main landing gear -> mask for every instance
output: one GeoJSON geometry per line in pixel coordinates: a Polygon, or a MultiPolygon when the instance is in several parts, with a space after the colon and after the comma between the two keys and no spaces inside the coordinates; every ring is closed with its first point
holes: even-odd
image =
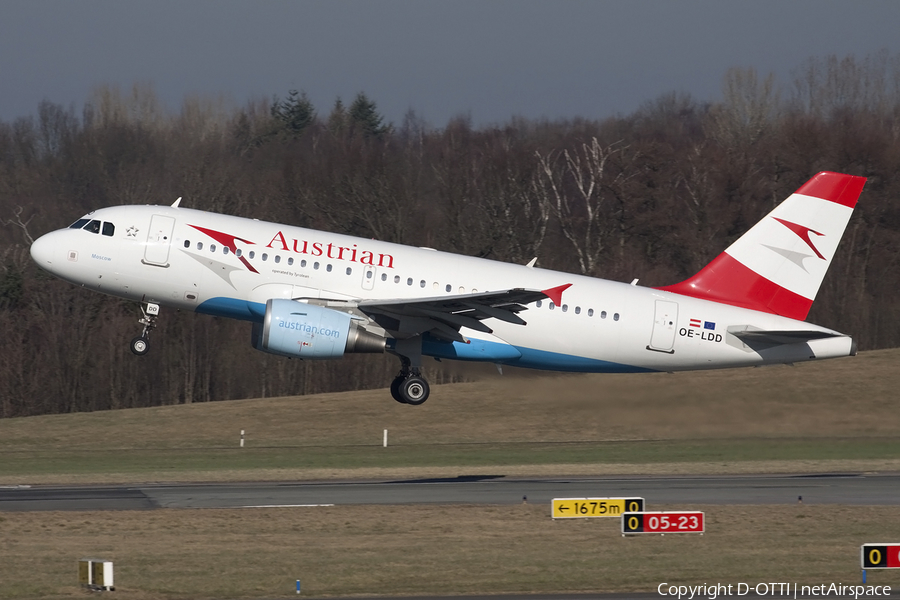
{"type": "Polygon", "coordinates": [[[419,369],[410,369],[405,364],[398,375],[391,384],[390,388],[392,397],[398,402],[403,404],[420,405],[426,401],[430,392],[430,387],[428,383],[421,375],[419,369]]]}
{"type": "Polygon", "coordinates": [[[142,303],[141,308],[143,315],[139,321],[144,327],[141,335],[132,339],[130,346],[133,353],[139,356],[145,355],[149,350],[149,334],[151,330],[155,328],[159,312],[159,305],[154,303],[146,303],[146,308],[142,303]]]}
{"type": "Polygon", "coordinates": [[[403,340],[398,340],[393,351],[401,360],[401,370],[391,384],[390,388],[392,397],[399,403],[413,405],[420,405],[427,400],[430,392],[430,386],[421,373],[421,336],[415,337],[403,340]]]}

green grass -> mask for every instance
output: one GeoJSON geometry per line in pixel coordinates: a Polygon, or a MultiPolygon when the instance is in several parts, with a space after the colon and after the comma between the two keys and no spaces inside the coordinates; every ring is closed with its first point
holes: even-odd
{"type": "Polygon", "coordinates": [[[806,439],[680,440],[591,443],[563,442],[547,444],[539,442],[389,446],[307,446],[252,448],[222,448],[122,449],[100,452],[84,450],[68,451],[28,451],[5,453],[7,459],[0,463],[0,480],[12,481],[17,477],[36,475],[77,475],[170,473],[174,476],[189,472],[243,471],[248,473],[270,469],[300,470],[311,469],[392,469],[408,467],[499,467],[533,465],[617,463],[622,464],[708,463],[717,462],[822,460],[875,460],[900,458],[900,438],[864,438],[831,440],[806,439]]]}
{"type": "Polygon", "coordinates": [[[470,383],[435,386],[430,400],[418,408],[395,403],[384,390],[290,398],[275,398],[0,420],[0,484],[171,480],[266,479],[379,476],[387,470],[501,469],[508,473],[560,474],[552,465],[564,465],[564,471],[597,472],[616,464],[618,473],[671,466],[671,472],[738,470],[791,469],[791,461],[806,461],[795,470],[871,470],[879,460],[882,468],[900,468],[900,411],[896,410],[896,390],[900,388],[899,350],[864,353],[859,357],[787,367],[651,375],[492,375],[470,383]],[[389,429],[389,448],[382,448],[383,429],[389,429]],[[245,430],[246,448],[239,448],[240,430],[245,430]]]}
{"type": "MultiPolygon", "coordinates": [[[[420,408],[393,403],[385,390],[0,420],[0,484],[243,480],[450,476],[462,474],[525,475],[846,471],[900,470],[900,412],[896,408],[900,350],[866,353],[856,358],[790,367],[666,375],[492,377],[469,383],[434,387],[432,398],[420,408]],[[381,447],[383,429],[389,429],[389,448],[381,447]],[[246,448],[238,448],[241,429],[246,431],[246,448]]],[[[89,556],[114,560],[118,598],[122,600],[187,600],[294,597],[294,579],[301,578],[306,596],[655,591],[656,585],[784,581],[812,584],[859,580],[859,544],[887,539],[900,530],[900,513],[893,507],[795,505],[662,507],[706,510],[706,535],[621,538],[617,519],[552,521],[548,506],[348,506],[290,509],[0,513],[0,600],[85,598],[76,583],[76,559],[89,556]]],[[[900,585],[897,573],[869,573],[869,583],[900,585]]]]}
{"type": "MultiPolygon", "coordinates": [[[[859,582],[859,545],[868,541],[885,541],[885,532],[900,530],[900,515],[895,507],[851,507],[815,505],[679,507],[705,511],[707,533],[621,538],[619,519],[552,521],[548,506],[520,505],[500,506],[354,506],[245,510],[174,510],[67,513],[12,513],[0,516],[0,598],[5,600],[85,598],[76,583],[76,559],[90,556],[114,561],[117,588],[113,596],[122,600],[190,600],[295,597],[294,580],[301,579],[305,597],[367,595],[428,595],[585,592],[655,592],[658,584],[748,583],[789,581],[807,585],[859,582]]],[[[869,584],[898,586],[900,573],[869,572],[869,584]]]]}

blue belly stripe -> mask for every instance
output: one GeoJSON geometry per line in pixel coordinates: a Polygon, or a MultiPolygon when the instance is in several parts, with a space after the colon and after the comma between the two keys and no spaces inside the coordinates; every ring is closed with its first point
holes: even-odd
{"type": "MultiPolygon", "coordinates": [[[[601,360],[490,341],[471,339],[469,344],[458,342],[440,342],[426,335],[423,344],[422,353],[427,356],[457,360],[498,363],[517,367],[569,372],[619,373],[657,372],[656,370],[601,360]]],[[[217,297],[205,301],[197,307],[196,312],[211,315],[261,323],[264,319],[266,304],[224,297],[217,297]]],[[[394,346],[389,339],[389,347],[394,346]]]]}
{"type": "Polygon", "coordinates": [[[266,307],[265,303],[260,303],[224,297],[216,297],[205,301],[198,305],[196,312],[215,316],[231,318],[241,320],[257,322],[263,322],[266,307]]]}

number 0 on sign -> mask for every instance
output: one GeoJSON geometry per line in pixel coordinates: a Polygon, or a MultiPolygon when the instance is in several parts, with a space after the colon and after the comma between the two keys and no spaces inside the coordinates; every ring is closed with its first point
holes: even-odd
{"type": "Polygon", "coordinates": [[[861,565],[862,569],[893,569],[900,568],[900,543],[870,543],[861,545],[861,565]]]}
{"type": "Polygon", "coordinates": [[[642,511],[644,507],[644,498],[554,498],[552,502],[552,515],[553,519],[567,518],[612,517],[617,517],[628,511],[642,511]]]}
{"type": "Polygon", "coordinates": [[[678,511],[664,511],[662,512],[628,512],[622,514],[622,534],[652,533],[656,534],[675,533],[703,533],[705,528],[704,513],[699,511],[682,512],[678,511]]]}

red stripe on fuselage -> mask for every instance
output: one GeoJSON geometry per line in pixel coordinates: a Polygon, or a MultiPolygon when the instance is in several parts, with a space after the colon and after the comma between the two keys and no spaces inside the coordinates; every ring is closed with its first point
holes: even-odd
{"type": "Polygon", "coordinates": [[[726,253],[722,253],[698,273],[689,279],[674,285],[656,288],[660,290],[764,312],[772,313],[798,320],[805,320],[812,305],[813,301],[788,290],[759,275],[726,253]]]}

